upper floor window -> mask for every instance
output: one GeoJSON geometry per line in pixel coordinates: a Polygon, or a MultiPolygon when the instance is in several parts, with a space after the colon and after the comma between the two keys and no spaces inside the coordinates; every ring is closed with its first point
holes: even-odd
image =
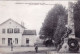
{"type": "Polygon", "coordinates": [[[14,31],[14,33],[20,33],[20,29],[19,28],[15,28],[14,31]]]}
{"type": "Polygon", "coordinates": [[[7,33],[13,33],[13,29],[12,28],[8,28],[10,29],[7,29],[7,33]]]}
{"type": "Polygon", "coordinates": [[[5,29],[2,29],[2,33],[5,33],[5,29]]]}

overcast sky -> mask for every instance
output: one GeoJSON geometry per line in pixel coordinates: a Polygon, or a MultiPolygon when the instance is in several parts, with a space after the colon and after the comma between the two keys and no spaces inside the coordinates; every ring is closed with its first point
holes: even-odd
{"type": "Polygon", "coordinates": [[[15,2],[9,1],[0,1],[0,23],[4,22],[5,21],[10,18],[16,21],[21,24],[21,22],[24,22],[25,27],[29,29],[36,29],[38,33],[42,25],[42,22],[44,22],[44,20],[49,10],[54,7],[54,4],[59,3],[57,4],[61,4],[67,8],[68,6],[68,1],[34,1],[36,2],[32,1],[13,1],[15,2]]]}

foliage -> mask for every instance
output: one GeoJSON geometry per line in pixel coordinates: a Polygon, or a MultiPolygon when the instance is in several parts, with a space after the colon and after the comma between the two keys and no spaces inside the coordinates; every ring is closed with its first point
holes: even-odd
{"type": "Polygon", "coordinates": [[[40,32],[40,37],[44,38],[42,39],[50,38],[56,40],[56,41],[62,37],[65,32],[65,28],[66,30],[65,26],[67,21],[67,13],[66,15],[67,12],[65,8],[66,7],[64,7],[60,4],[55,4],[55,5],[48,13],[48,14],[45,19],[41,29],[40,32]],[[43,35],[44,35],[44,36],[43,37],[43,35]]]}
{"type": "Polygon", "coordinates": [[[80,1],[78,1],[75,5],[73,9],[74,9],[74,13],[73,11],[74,15],[74,21],[75,29],[75,33],[76,37],[79,37],[80,39],[80,1]]]}

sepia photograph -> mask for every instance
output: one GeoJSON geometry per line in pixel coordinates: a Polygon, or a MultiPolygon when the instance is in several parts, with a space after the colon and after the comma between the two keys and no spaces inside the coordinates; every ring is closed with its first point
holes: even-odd
{"type": "Polygon", "coordinates": [[[80,22],[80,0],[69,0],[71,1],[67,0],[43,0],[45,1],[39,0],[22,0],[24,1],[20,0],[12,0],[14,1],[6,0],[2,1],[2,0],[0,2],[0,54],[80,54],[80,24],[79,26],[80,22]]]}

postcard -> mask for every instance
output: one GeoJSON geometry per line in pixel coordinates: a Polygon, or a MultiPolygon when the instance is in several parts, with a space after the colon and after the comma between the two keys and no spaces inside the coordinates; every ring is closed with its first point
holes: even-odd
{"type": "Polygon", "coordinates": [[[71,1],[67,0],[3,0],[3,1],[1,0],[0,3],[0,54],[79,54],[80,52],[80,1],[78,0],[69,0],[71,1]]]}

